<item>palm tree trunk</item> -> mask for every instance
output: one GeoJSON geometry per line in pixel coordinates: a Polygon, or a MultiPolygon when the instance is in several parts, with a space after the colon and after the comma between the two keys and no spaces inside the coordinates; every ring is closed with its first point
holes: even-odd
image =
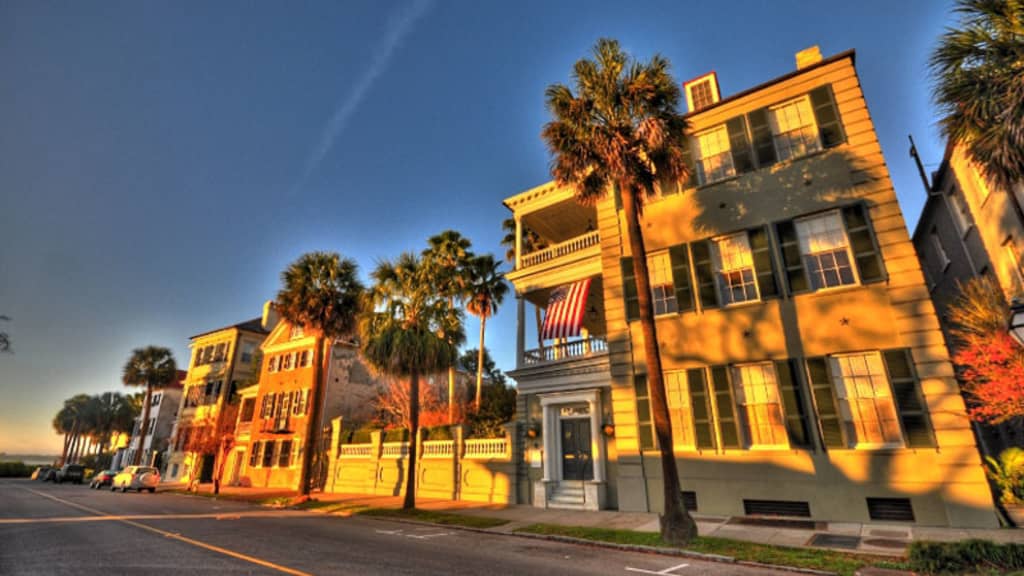
{"type": "Polygon", "coordinates": [[[481,406],[481,399],[482,379],[484,355],[485,330],[486,320],[486,315],[481,315],[480,332],[480,338],[477,363],[476,386],[475,402],[476,410],[479,411],[481,406]]]}
{"type": "MultiPolygon", "coordinates": [[[[454,365],[453,365],[448,368],[448,421],[449,425],[453,425],[455,422],[455,399],[456,393],[455,389],[456,369],[454,365]]],[[[448,301],[449,309],[454,308],[454,298],[449,296],[448,301]]]]}
{"type": "Polygon", "coordinates": [[[133,456],[132,465],[139,465],[141,461],[144,450],[145,441],[148,433],[150,413],[150,406],[152,391],[152,384],[147,382],[143,410],[143,415],[140,429],[139,446],[133,456]]]}
{"type": "Polygon", "coordinates": [[[409,434],[408,465],[406,483],[406,491],[403,505],[403,509],[414,509],[415,505],[417,453],[417,439],[419,424],[419,376],[418,371],[414,369],[410,374],[409,409],[409,434]]]}
{"type": "Polygon", "coordinates": [[[315,339],[314,362],[314,379],[312,404],[309,411],[309,415],[300,482],[299,491],[300,496],[309,496],[312,486],[312,465],[320,443],[320,428],[319,423],[321,416],[321,407],[324,391],[323,377],[324,373],[323,367],[325,354],[326,338],[320,335],[315,339]]]}
{"type": "Polygon", "coordinates": [[[76,463],[76,452],[79,440],[79,433],[78,435],[79,423],[77,419],[73,423],[71,434],[71,441],[69,459],[67,463],[76,463]]]}
{"type": "Polygon", "coordinates": [[[662,468],[664,495],[664,513],[660,518],[662,539],[669,543],[679,545],[687,543],[697,535],[697,525],[683,505],[681,489],[674,451],[670,417],[666,396],[651,295],[650,282],[645,250],[639,218],[636,191],[630,186],[620,185],[629,238],[638,295],[640,319],[647,370],[647,378],[652,417],[659,449],[662,468]]]}
{"type": "Polygon", "coordinates": [[[544,344],[543,346],[542,327],[543,327],[542,316],[540,307],[534,305],[536,325],[537,334],[538,342],[538,349],[540,352],[542,358],[543,356],[543,352],[544,344]]]}
{"type": "Polygon", "coordinates": [[[64,437],[62,456],[60,462],[61,465],[65,464],[67,461],[71,438],[71,434],[69,430],[69,432],[65,432],[64,437]]]}

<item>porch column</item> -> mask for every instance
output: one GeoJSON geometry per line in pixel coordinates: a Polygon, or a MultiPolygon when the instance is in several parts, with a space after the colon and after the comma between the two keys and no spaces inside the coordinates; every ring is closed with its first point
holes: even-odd
{"type": "Polygon", "coordinates": [[[605,482],[605,443],[602,437],[601,408],[596,391],[593,397],[587,400],[588,407],[590,415],[591,433],[591,451],[594,456],[592,460],[594,471],[594,482],[605,482]]]}
{"type": "Polygon", "coordinates": [[[515,365],[517,369],[522,368],[524,363],[525,341],[525,303],[523,295],[516,293],[517,315],[517,329],[515,365]]]}
{"type": "Polygon", "coordinates": [[[517,271],[521,268],[522,246],[522,227],[520,215],[516,214],[514,215],[515,225],[515,260],[514,267],[517,271]]]}
{"type": "Polygon", "coordinates": [[[549,404],[543,404],[543,418],[542,433],[544,449],[543,460],[543,481],[550,481],[554,480],[554,460],[557,456],[557,445],[555,441],[557,419],[555,410],[553,406],[549,404]]]}

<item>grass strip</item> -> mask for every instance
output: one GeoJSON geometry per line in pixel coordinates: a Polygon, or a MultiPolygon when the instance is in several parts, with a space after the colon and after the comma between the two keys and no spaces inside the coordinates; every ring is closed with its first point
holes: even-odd
{"type": "Polygon", "coordinates": [[[484,529],[491,528],[507,524],[509,520],[489,517],[465,515],[417,509],[410,510],[381,508],[368,508],[357,512],[356,514],[376,517],[409,519],[445,525],[453,525],[484,529]]]}
{"type": "MultiPolygon", "coordinates": [[[[737,560],[757,562],[774,565],[804,568],[834,572],[843,576],[853,576],[858,569],[869,566],[876,566],[894,569],[909,569],[904,563],[888,558],[824,550],[766,545],[714,537],[698,537],[683,549],[688,551],[733,557],[737,560]]],[[[675,548],[662,541],[658,533],[602,528],[545,524],[531,524],[515,531],[533,534],[562,536],[594,541],[665,548],[675,548]]]]}

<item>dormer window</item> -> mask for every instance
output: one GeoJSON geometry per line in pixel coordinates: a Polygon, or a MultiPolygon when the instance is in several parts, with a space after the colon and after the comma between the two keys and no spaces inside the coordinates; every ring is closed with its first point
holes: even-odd
{"type": "Polygon", "coordinates": [[[304,330],[302,326],[298,325],[293,325],[290,330],[290,339],[293,340],[301,338],[304,336],[304,330]]]}
{"type": "Polygon", "coordinates": [[[716,73],[712,72],[685,83],[684,85],[687,101],[688,111],[695,112],[704,109],[716,103],[720,100],[720,93],[716,73]]]}

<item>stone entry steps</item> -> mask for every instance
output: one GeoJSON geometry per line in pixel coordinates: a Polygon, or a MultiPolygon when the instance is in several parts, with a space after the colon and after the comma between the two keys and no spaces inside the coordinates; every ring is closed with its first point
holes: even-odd
{"type": "Polygon", "coordinates": [[[554,488],[547,503],[548,508],[583,510],[585,503],[585,492],[582,483],[576,482],[563,483],[554,488]]]}

